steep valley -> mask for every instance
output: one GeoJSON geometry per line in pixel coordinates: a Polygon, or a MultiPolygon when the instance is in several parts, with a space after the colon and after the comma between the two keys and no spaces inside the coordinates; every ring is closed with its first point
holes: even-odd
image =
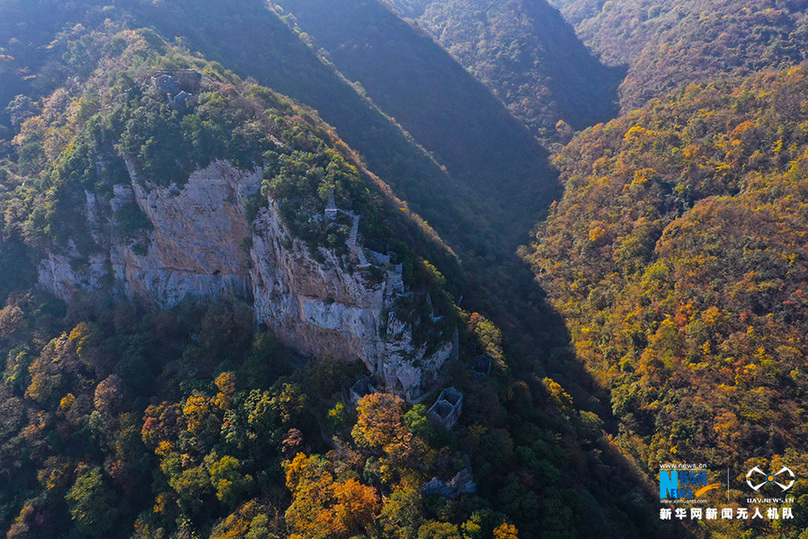
{"type": "MultiPolygon", "coordinates": [[[[59,535],[182,536],[187,533],[340,538],[365,533],[429,533],[464,528],[531,537],[550,529],[576,534],[566,523],[573,515],[593,512],[601,526],[615,531],[655,529],[642,479],[602,435],[600,418],[575,408],[537,360],[566,338],[541,312],[540,293],[513,251],[554,191],[545,152],[506,109],[433,43],[391,18],[403,41],[418,44],[420,63],[439,67],[448,95],[479,107],[481,117],[471,124],[457,111],[448,117],[447,139],[429,139],[424,117],[402,115],[407,132],[379,111],[394,106],[373,94],[379,88],[367,83],[370,100],[316,55],[275,12],[245,0],[242,12],[228,13],[177,2],[93,6],[38,56],[30,71],[54,74],[9,113],[15,133],[3,169],[4,251],[34,263],[40,285],[10,289],[1,315],[6,366],[2,398],[6,413],[0,455],[23,455],[19,465],[3,460],[2,476],[15,479],[13,488],[2,491],[1,521],[12,537],[59,535]],[[471,476],[459,501],[421,492],[431,476],[448,479],[471,476]],[[282,88],[308,104],[323,105],[319,113],[227,71],[226,65],[282,88]],[[215,34],[252,36],[269,57],[256,61],[234,40],[215,34]],[[47,418],[27,449],[20,453],[28,418],[47,418]],[[132,20],[151,21],[166,37],[185,36],[170,45],[153,29],[129,29],[132,20]],[[454,429],[435,418],[448,404],[461,419],[454,429]],[[41,492],[37,477],[53,476],[53,487],[41,492]],[[93,25],[100,13],[109,17],[103,28],[93,25]],[[220,60],[211,64],[189,45],[220,60]],[[338,138],[346,131],[357,153],[338,138]],[[79,61],[87,78],[73,77],[79,61]],[[452,517],[439,507],[450,502],[452,517]],[[412,210],[418,208],[435,230],[412,210]]],[[[25,69],[13,72],[24,89],[25,69]]],[[[399,76],[415,76],[404,63],[399,76]]],[[[21,269],[3,264],[4,275],[21,269]]]]}
{"type": "Polygon", "coordinates": [[[808,116],[805,0],[702,1],[474,0],[90,0],[79,2],[0,0],[0,495],[0,532],[8,537],[451,539],[567,537],[802,537],[808,522],[806,397],[808,116]]]}

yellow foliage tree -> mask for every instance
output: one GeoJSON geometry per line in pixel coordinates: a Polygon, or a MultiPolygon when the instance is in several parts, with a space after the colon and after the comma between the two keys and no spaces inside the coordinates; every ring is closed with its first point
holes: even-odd
{"type": "Polygon", "coordinates": [[[353,478],[342,481],[336,481],[327,459],[317,456],[309,457],[300,452],[291,462],[285,464],[287,485],[292,492],[293,500],[286,513],[287,524],[293,532],[290,537],[301,539],[333,538],[337,539],[350,537],[368,530],[380,508],[379,494],[371,487],[363,485],[353,478]]]}

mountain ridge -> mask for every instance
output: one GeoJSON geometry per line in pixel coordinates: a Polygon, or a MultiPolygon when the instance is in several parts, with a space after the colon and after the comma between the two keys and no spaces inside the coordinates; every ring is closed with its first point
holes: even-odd
{"type": "MultiPolygon", "coordinates": [[[[96,292],[77,286],[65,303],[27,283],[8,288],[0,314],[0,347],[7,360],[0,389],[0,476],[10,479],[0,493],[0,521],[11,537],[64,535],[141,537],[198,535],[351,537],[361,533],[388,536],[461,532],[534,536],[550,531],[576,536],[586,532],[569,524],[584,514],[601,529],[637,534],[658,528],[645,483],[602,434],[600,418],[573,405],[570,396],[532,359],[565,338],[551,327],[515,342],[515,328],[535,322],[534,286],[512,291],[504,245],[484,243],[477,220],[445,244],[458,249],[459,262],[405,206],[397,188],[370,174],[315,111],[238,76],[190,49],[197,23],[188,3],[165,3],[187,16],[171,21],[186,39],[135,25],[172,11],[135,2],[117,23],[71,25],[43,56],[41,89],[14,101],[15,137],[0,170],[4,253],[17,241],[36,259],[49,250],[62,249],[64,273],[105,268],[96,292]],[[447,342],[431,334],[431,327],[458,328],[459,357],[441,368],[438,382],[451,380],[458,422],[452,426],[440,421],[437,392],[426,394],[424,404],[409,405],[395,394],[374,391],[365,366],[295,354],[274,334],[255,324],[255,313],[237,285],[221,298],[172,298],[159,310],[147,290],[176,292],[251,272],[269,277],[259,257],[241,258],[271,244],[336,282],[319,291],[308,281],[299,304],[307,323],[326,326],[350,310],[338,287],[363,280],[369,289],[390,284],[397,273],[410,286],[360,324],[368,339],[408,347],[409,337],[429,354],[408,353],[402,360],[426,372],[430,356],[447,342]],[[228,182],[211,171],[240,169],[254,175],[261,165],[261,193],[252,188],[224,200],[217,189],[228,182]],[[471,476],[478,489],[455,500],[422,493],[421,484],[471,476]],[[189,248],[209,220],[227,238],[225,259],[189,248]],[[451,292],[486,291],[463,301],[488,304],[488,311],[514,325],[505,332],[479,312],[456,310],[451,292]],[[129,253],[118,278],[105,260],[96,259],[108,224],[117,246],[129,253]],[[169,209],[200,209],[207,200],[224,210],[199,220],[164,218],[169,209]],[[271,197],[291,237],[277,238],[266,228],[271,197]],[[95,73],[84,88],[73,73],[95,73]],[[525,296],[506,311],[498,306],[519,294],[525,296]],[[153,259],[166,261],[165,272],[151,272],[153,259]],[[126,283],[147,293],[125,298],[126,283]]],[[[286,25],[272,23],[295,54],[300,50],[317,73],[323,65],[286,25]]],[[[407,377],[388,381],[400,393],[413,382],[407,377]]],[[[279,288],[269,307],[282,308],[285,296],[279,288]]],[[[15,262],[3,259],[0,272],[14,274],[15,262]]],[[[463,208],[445,207],[449,219],[463,208]]],[[[111,17],[116,9],[96,8],[111,17]]]]}
{"type": "Polygon", "coordinates": [[[576,37],[573,29],[550,4],[542,0],[511,0],[504,2],[469,0],[446,2],[421,2],[416,6],[403,0],[396,0],[393,4],[427,31],[504,102],[513,115],[521,119],[543,140],[553,143],[568,136],[563,129],[557,129],[558,122],[563,121],[577,130],[612,118],[616,113],[616,88],[622,77],[621,69],[611,69],[601,65],[576,37]]]}
{"type": "Polygon", "coordinates": [[[654,97],[661,97],[690,83],[701,83],[720,77],[743,77],[763,69],[779,69],[805,61],[805,46],[808,30],[804,0],[788,0],[741,2],[722,0],[706,3],[689,0],[685,2],[637,2],[620,0],[589,2],[574,0],[558,0],[554,2],[576,28],[579,35],[608,65],[627,65],[628,73],[620,88],[620,102],[623,113],[638,108],[654,97]]]}

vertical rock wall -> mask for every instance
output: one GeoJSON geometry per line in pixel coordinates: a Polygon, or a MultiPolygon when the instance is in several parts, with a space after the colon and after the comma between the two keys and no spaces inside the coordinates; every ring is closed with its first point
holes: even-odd
{"type": "MultiPolygon", "coordinates": [[[[332,251],[319,247],[322,262],[312,259],[307,244],[291,236],[272,200],[250,224],[244,210],[246,198],[260,190],[262,170],[244,171],[220,161],[191,174],[184,186],[158,187],[137,179],[134,163],[127,162],[132,184],[114,186],[114,197],[105,202],[88,193],[86,215],[98,253],[91,256],[88,264],[79,264],[77,251],[71,244],[48,254],[39,264],[39,285],[66,300],[76,291],[102,289],[111,279],[124,294],[148,299],[164,309],[173,306],[187,296],[212,297],[228,292],[253,303],[256,320],[266,325],[287,345],[305,355],[328,356],[344,360],[361,359],[385,388],[415,400],[435,380],[442,365],[452,357],[455,347],[450,336],[443,335],[440,346],[415,345],[411,325],[394,314],[395,299],[408,292],[402,278],[400,266],[393,265],[382,256],[369,252],[383,278],[369,276],[371,265],[356,233],[351,233],[348,265],[332,251]],[[123,240],[113,216],[115,210],[135,202],[147,218],[152,230],[142,232],[140,240],[123,240]]],[[[353,216],[355,230],[361,216],[353,216]]]]}

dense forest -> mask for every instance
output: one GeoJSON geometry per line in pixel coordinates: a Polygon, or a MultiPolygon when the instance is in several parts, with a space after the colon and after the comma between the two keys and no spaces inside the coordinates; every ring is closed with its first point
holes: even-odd
{"type": "Polygon", "coordinates": [[[731,0],[642,1],[628,0],[553,0],[581,37],[609,65],[626,65],[628,73],[620,88],[620,100],[624,113],[640,106],[650,98],[663,96],[688,82],[702,82],[724,75],[742,76],[764,69],[780,68],[804,61],[808,31],[804,0],[757,0],[741,3],[731,0]]]}
{"type": "MultiPolygon", "coordinates": [[[[537,365],[511,354],[500,329],[483,315],[454,308],[451,290],[470,290],[455,258],[430,227],[410,211],[312,111],[165,40],[151,29],[127,28],[127,17],[95,26],[91,10],[82,24],[60,29],[57,40],[17,33],[21,37],[50,43],[47,49],[34,48],[36,60],[9,72],[20,93],[6,107],[11,132],[1,170],[3,221],[1,339],[4,357],[0,473],[8,486],[0,490],[0,524],[9,537],[470,537],[536,537],[545,533],[573,537],[587,533],[569,522],[591,522],[616,534],[657,533],[644,479],[603,435],[597,415],[576,409],[570,396],[537,365]],[[249,303],[238,297],[188,298],[171,309],[159,309],[147,300],[123,298],[114,286],[76,292],[64,303],[35,286],[38,260],[56,248],[76,254],[75,271],[91,262],[97,244],[88,225],[84,198],[113,199],[116,186],[132,181],[181,190],[189,172],[221,158],[246,169],[261,164],[264,196],[247,200],[252,214],[270,201],[277,204],[290,231],[312,248],[339,251],[347,240],[340,229],[315,218],[332,197],[341,208],[363,216],[359,233],[368,241],[388,245],[403,262],[405,283],[429,289],[429,308],[459,329],[460,359],[447,367],[452,385],[467,396],[459,423],[450,430],[426,418],[437,392],[419,405],[380,391],[352,403],[345,389],[366,372],[362,364],[299,356],[253,322],[249,303]],[[157,81],[165,73],[188,73],[191,98],[168,98],[157,81]],[[487,376],[470,371],[481,357],[491,362],[487,376]],[[445,485],[436,492],[423,488],[430,480],[445,485]],[[450,270],[443,276],[425,257],[450,270]]],[[[114,211],[114,230],[132,250],[145,249],[153,225],[135,204],[114,211]]]]}
{"type": "Polygon", "coordinates": [[[574,130],[611,118],[616,111],[616,87],[620,81],[623,70],[605,68],[575,36],[574,31],[550,5],[543,1],[528,0],[494,1],[469,0],[414,3],[396,0],[394,4],[408,17],[412,18],[425,28],[476,77],[507,105],[510,112],[525,123],[542,140],[553,142],[568,138],[574,130]]]}
{"type": "Polygon", "coordinates": [[[808,330],[808,80],[805,0],[634,2],[626,0],[348,0],[336,3],[301,0],[128,0],[75,2],[0,0],[0,533],[9,537],[506,539],[542,537],[803,537],[808,526],[808,426],[806,422],[808,330]],[[786,494],[790,517],[770,517],[779,501],[760,502],[766,518],[699,518],[664,499],[662,469],[674,463],[704,464],[717,482],[702,492],[705,507],[749,507],[748,471],[790,469],[796,479],[786,494]]]}
{"type": "Polygon", "coordinates": [[[482,216],[496,232],[499,242],[538,217],[539,206],[552,190],[546,152],[528,132],[486,88],[453,60],[442,48],[397,17],[382,3],[349,0],[338,5],[300,0],[282,0],[276,4],[314,44],[350,80],[356,81],[370,100],[391,116],[445,167],[452,179],[472,191],[475,203],[483,210],[482,216]],[[497,197],[488,196],[494,191],[499,193],[497,197]]]}
{"type": "Polygon", "coordinates": [[[808,77],[803,67],[759,75],[740,83],[713,83],[690,87],[664,100],[654,100],[645,107],[619,119],[586,130],[559,154],[557,161],[566,184],[565,195],[540,229],[530,258],[543,284],[570,327],[576,353],[611,391],[612,409],[620,424],[616,442],[652,472],[674,455],[686,462],[704,462],[742,472],[769,458],[784,458],[793,466],[805,466],[806,436],[802,405],[805,400],[805,308],[802,302],[808,268],[805,249],[806,168],[808,144],[805,130],[808,77]]]}

